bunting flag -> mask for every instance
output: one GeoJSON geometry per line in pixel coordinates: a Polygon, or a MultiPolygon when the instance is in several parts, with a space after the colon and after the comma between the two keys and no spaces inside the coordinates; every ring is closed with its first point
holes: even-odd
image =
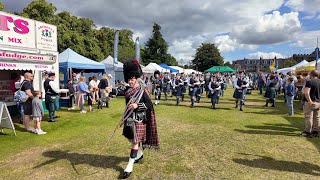
{"type": "Polygon", "coordinates": [[[119,36],[119,31],[118,29],[115,33],[114,46],[114,64],[118,64],[118,50],[119,36]]]}
{"type": "Polygon", "coordinates": [[[135,60],[138,60],[136,61],[140,62],[140,48],[139,41],[139,37],[137,37],[135,43],[135,60]]]}

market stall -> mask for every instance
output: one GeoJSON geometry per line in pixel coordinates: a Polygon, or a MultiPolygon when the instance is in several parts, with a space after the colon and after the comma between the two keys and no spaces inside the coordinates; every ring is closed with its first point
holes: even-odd
{"type": "Polygon", "coordinates": [[[102,63],[94,61],[83,56],[79,54],[72,50],[72,49],[69,48],[59,54],[59,68],[61,72],[63,75],[63,83],[66,84],[69,78],[70,80],[71,78],[71,74],[74,73],[88,73],[93,72],[104,73],[105,71],[105,65],[102,63]]]}
{"type": "MultiPolygon", "coordinates": [[[[0,32],[0,101],[6,102],[7,106],[15,106],[15,102],[13,102],[13,95],[16,90],[15,84],[18,80],[23,81],[23,74],[27,71],[32,72],[34,75],[33,85],[35,90],[43,91],[43,77],[44,71],[51,71],[59,74],[58,64],[57,39],[57,27],[52,25],[37,21],[6,13],[0,11],[0,18],[6,22],[1,24],[0,32]]],[[[54,82],[58,85],[58,79],[54,82]]]]}
{"type": "Polygon", "coordinates": [[[159,64],[160,67],[161,65],[161,67],[166,69],[170,71],[170,73],[177,73],[180,71],[178,70],[168,66],[167,64],[159,64]]]}
{"type": "Polygon", "coordinates": [[[300,67],[296,68],[296,74],[299,75],[307,76],[309,72],[316,69],[315,64],[316,66],[316,61],[312,61],[312,62],[306,64],[300,67]]]}
{"type": "Polygon", "coordinates": [[[166,72],[170,72],[170,70],[163,68],[157,64],[155,63],[149,63],[146,67],[142,68],[143,73],[148,74],[152,74],[157,70],[161,72],[162,73],[166,72]]]}
{"type": "Polygon", "coordinates": [[[308,61],[304,60],[295,65],[291,67],[279,69],[278,68],[277,73],[287,74],[288,72],[292,72],[296,70],[296,68],[301,67],[309,63],[308,61]]]}
{"type": "Polygon", "coordinates": [[[212,66],[212,67],[205,71],[206,72],[214,73],[218,72],[223,73],[232,73],[237,72],[231,68],[227,66],[212,66]]]}

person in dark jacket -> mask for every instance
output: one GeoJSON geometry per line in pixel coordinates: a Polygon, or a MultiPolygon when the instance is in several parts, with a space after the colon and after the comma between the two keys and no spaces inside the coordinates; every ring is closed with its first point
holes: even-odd
{"type": "Polygon", "coordinates": [[[273,75],[271,75],[268,83],[266,84],[268,84],[267,89],[265,95],[266,99],[266,103],[265,107],[269,107],[268,106],[269,101],[272,105],[271,107],[275,107],[275,100],[276,96],[275,83],[276,85],[275,76],[273,75]]]}
{"type": "Polygon", "coordinates": [[[158,135],[157,131],[156,118],[153,106],[148,88],[146,86],[140,78],[142,75],[142,71],[140,66],[137,60],[125,62],[123,67],[124,77],[125,81],[129,84],[123,89],[113,89],[110,87],[106,88],[107,92],[115,95],[120,94],[125,95],[126,109],[123,117],[119,123],[120,125],[124,124],[123,135],[132,143],[132,148],[130,152],[129,162],[123,174],[123,178],[128,178],[133,170],[134,163],[139,162],[143,157],[142,149],[148,148],[149,149],[159,149],[160,147],[158,135]]]}
{"type": "Polygon", "coordinates": [[[74,97],[75,93],[75,89],[74,88],[72,79],[70,79],[68,80],[67,89],[69,90],[69,94],[68,105],[67,103],[68,107],[68,110],[72,110],[74,109],[73,104],[74,104],[74,100],[75,96],[74,97]]]}

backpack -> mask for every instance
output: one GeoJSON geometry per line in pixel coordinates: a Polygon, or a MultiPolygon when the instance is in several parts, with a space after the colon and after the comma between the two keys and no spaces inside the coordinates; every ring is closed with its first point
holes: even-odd
{"type": "Polygon", "coordinates": [[[27,101],[29,97],[26,93],[27,92],[21,91],[21,89],[23,86],[25,82],[23,82],[23,83],[18,91],[15,92],[14,97],[14,101],[17,103],[23,103],[27,101]]]}

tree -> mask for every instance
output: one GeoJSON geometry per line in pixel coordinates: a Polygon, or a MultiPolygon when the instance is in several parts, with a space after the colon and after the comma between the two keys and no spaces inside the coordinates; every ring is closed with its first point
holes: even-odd
{"type": "Polygon", "coordinates": [[[231,67],[232,65],[228,60],[225,64],[224,62],[224,66],[226,66],[231,67]]]}
{"type": "Polygon", "coordinates": [[[197,70],[202,72],[212,67],[213,66],[221,66],[224,64],[223,57],[221,56],[219,51],[215,44],[205,43],[204,43],[200,45],[200,46],[197,50],[195,57],[192,61],[192,67],[197,70]]]}
{"type": "Polygon", "coordinates": [[[52,19],[53,20],[55,13],[57,10],[57,8],[51,3],[49,3],[45,0],[35,0],[33,1],[23,9],[23,13],[21,15],[35,20],[42,21],[47,23],[51,23],[52,19]]]}
{"type": "Polygon", "coordinates": [[[2,2],[0,2],[0,10],[4,10],[4,4],[3,6],[2,2]]]}
{"type": "Polygon", "coordinates": [[[173,64],[177,64],[175,58],[171,55],[168,52],[168,45],[167,43],[162,36],[161,31],[160,33],[161,27],[161,26],[156,23],[154,23],[153,28],[153,34],[151,38],[146,42],[144,52],[142,59],[143,63],[146,64],[153,62],[158,64],[162,63],[173,64]]]}
{"type": "Polygon", "coordinates": [[[293,66],[297,64],[297,62],[296,61],[291,59],[287,59],[287,61],[286,59],[282,65],[279,65],[279,70],[281,68],[285,68],[293,66]]]}

